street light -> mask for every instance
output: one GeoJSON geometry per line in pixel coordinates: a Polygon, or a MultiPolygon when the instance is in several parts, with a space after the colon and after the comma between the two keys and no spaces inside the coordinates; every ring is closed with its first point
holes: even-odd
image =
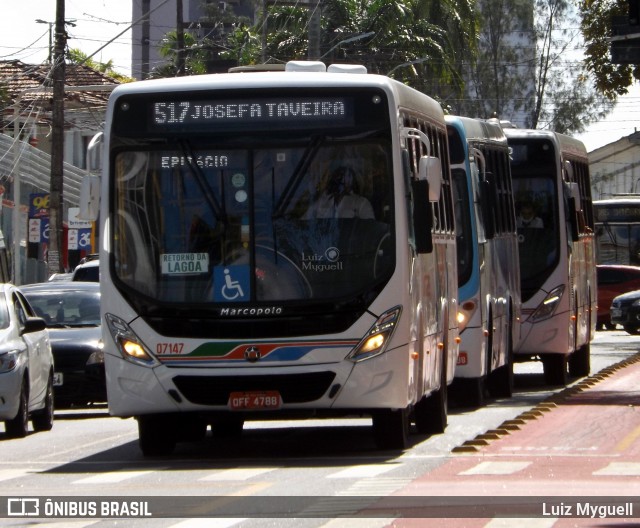
{"type": "MultiPolygon", "coordinates": [[[[49,27],[49,50],[47,62],[48,64],[52,64],[53,44],[53,29],[52,29],[55,24],[55,22],[46,21],[42,19],[35,19],[35,22],[41,24],[47,24],[49,27]]],[[[71,20],[65,20],[65,24],[75,27],[76,18],[71,20]]]]}
{"type": "Polygon", "coordinates": [[[48,58],[47,60],[48,64],[51,64],[52,56],[52,28],[55,23],[56,22],[51,22],[40,19],[35,19],[35,22],[41,24],[48,24],[49,26],[49,49],[48,58]]]}

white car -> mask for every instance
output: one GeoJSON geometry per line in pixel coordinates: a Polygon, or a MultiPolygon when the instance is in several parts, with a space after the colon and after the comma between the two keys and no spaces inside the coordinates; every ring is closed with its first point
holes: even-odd
{"type": "Polygon", "coordinates": [[[5,422],[6,437],[17,438],[27,436],[29,418],[35,431],[46,431],[52,429],[54,416],[53,387],[53,357],[48,333],[44,319],[38,316],[19,289],[11,284],[0,284],[0,420],[5,422]]]}

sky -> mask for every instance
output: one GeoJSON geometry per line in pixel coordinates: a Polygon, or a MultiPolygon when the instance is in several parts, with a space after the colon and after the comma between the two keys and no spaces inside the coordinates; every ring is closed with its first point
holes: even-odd
{"type": "MultiPolygon", "coordinates": [[[[99,62],[113,61],[114,70],[130,76],[131,68],[131,31],[126,31],[131,24],[132,10],[132,0],[65,0],[65,19],[74,23],[75,27],[69,25],[67,29],[69,36],[68,46],[92,55],[99,50],[93,59],[99,62]]],[[[3,0],[4,4],[10,2],[16,7],[4,11],[0,19],[0,60],[18,59],[28,64],[36,64],[46,61],[49,53],[49,24],[36,22],[36,18],[48,22],[54,22],[56,14],[56,0],[3,0]]],[[[605,119],[590,125],[585,133],[575,136],[586,144],[587,150],[591,151],[633,133],[636,129],[640,129],[640,84],[636,83],[630,90],[629,94],[620,98],[613,112],[605,119]]]]}

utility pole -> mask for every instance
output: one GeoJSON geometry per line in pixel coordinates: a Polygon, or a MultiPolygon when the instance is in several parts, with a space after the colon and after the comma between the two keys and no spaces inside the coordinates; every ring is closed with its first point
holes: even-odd
{"type": "Polygon", "coordinates": [[[62,247],[63,201],[63,170],[64,148],[64,107],[65,63],[66,32],[65,23],[65,0],[56,0],[55,42],[52,68],[53,90],[51,160],[49,227],[48,270],[50,274],[62,272],[61,251],[62,247]]]}
{"type": "Polygon", "coordinates": [[[184,76],[186,69],[185,58],[186,54],[184,32],[183,9],[183,5],[182,0],[176,0],[177,11],[176,28],[177,61],[177,76],[184,76]]]}
{"type": "Polygon", "coordinates": [[[310,16],[308,32],[308,60],[318,60],[320,57],[320,46],[321,24],[321,0],[308,0],[308,8],[310,12],[310,16]]]}

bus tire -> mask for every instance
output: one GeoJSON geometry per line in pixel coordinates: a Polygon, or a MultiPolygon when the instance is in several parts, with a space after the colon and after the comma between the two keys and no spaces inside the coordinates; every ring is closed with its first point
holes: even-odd
{"type": "Polygon", "coordinates": [[[590,343],[587,343],[575,351],[569,358],[568,362],[569,370],[569,375],[577,377],[585,377],[589,375],[590,371],[590,343]]]}
{"type": "Polygon", "coordinates": [[[511,328],[511,319],[509,316],[509,326],[507,329],[507,342],[506,363],[499,367],[489,374],[489,391],[491,396],[499,398],[510,398],[513,396],[514,376],[513,342],[511,328]]]}
{"type": "Polygon", "coordinates": [[[242,435],[244,424],[244,418],[240,416],[228,416],[230,417],[216,418],[211,424],[212,436],[219,438],[228,438],[239,439],[242,435]]]}
{"type": "Polygon", "coordinates": [[[485,404],[485,400],[487,389],[487,379],[485,375],[477,378],[463,378],[457,381],[456,383],[459,387],[462,399],[460,403],[465,407],[472,407],[476,408],[481,407],[485,404]]]}
{"type": "Polygon", "coordinates": [[[414,407],[414,419],[417,430],[420,434],[439,434],[444,433],[448,420],[448,400],[447,369],[446,360],[447,356],[446,347],[443,350],[443,359],[441,367],[441,381],[439,389],[432,393],[423,397],[414,407]]]}
{"type": "Polygon", "coordinates": [[[542,354],[541,359],[543,364],[544,378],[546,385],[566,386],[568,382],[568,355],[551,353],[549,354],[542,354]]]}
{"type": "Polygon", "coordinates": [[[393,409],[382,409],[374,412],[372,416],[372,424],[374,440],[378,448],[383,449],[402,449],[407,448],[409,431],[409,413],[407,408],[395,410],[393,409]]]}
{"type": "Polygon", "coordinates": [[[139,434],[139,446],[144,456],[151,457],[167,455],[171,454],[174,450],[176,445],[176,433],[175,420],[166,415],[145,415],[137,417],[139,434]]]}

